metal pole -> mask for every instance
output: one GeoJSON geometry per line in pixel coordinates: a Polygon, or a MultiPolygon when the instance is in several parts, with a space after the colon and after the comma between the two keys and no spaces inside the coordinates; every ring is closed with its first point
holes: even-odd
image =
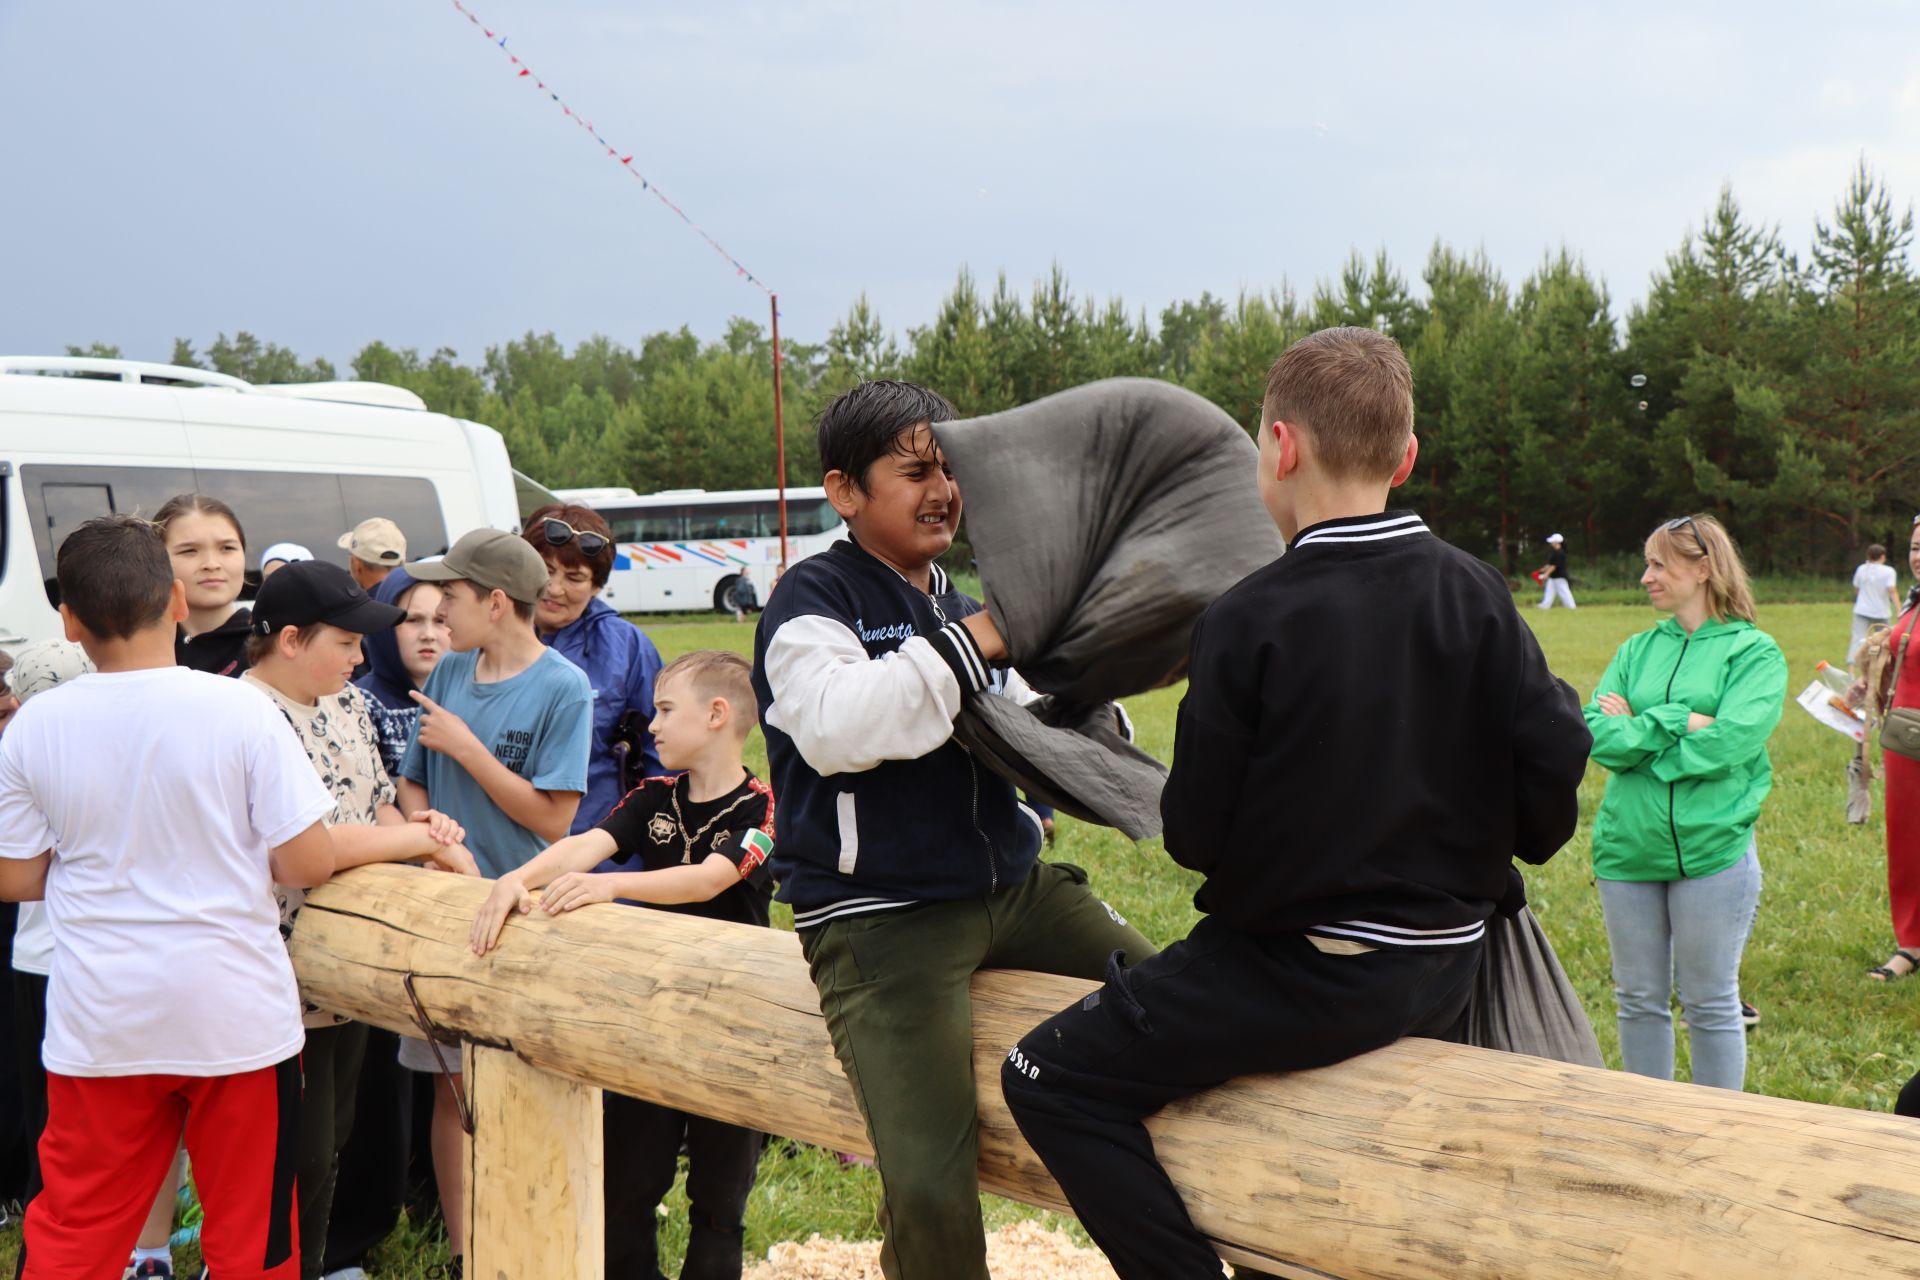
{"type": "Polygon", "coordinates": [[[779,313],[777,295],[770,295],[773,360],[774,411],[776,435],[776,456],[779,522],[780,526],[780,568],[783,573],[788,564],[788,516],[785,492],[785,460],[782,406],[782,377],[781,368],[783,361],[779,333],[779,313]]]}

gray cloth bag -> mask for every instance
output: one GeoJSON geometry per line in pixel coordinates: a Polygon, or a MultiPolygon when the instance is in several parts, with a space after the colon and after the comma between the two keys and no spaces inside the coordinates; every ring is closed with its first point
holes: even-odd
{"type": "Polygon", "coordinates": [[[1192,627],[1199,614],[1226,589],[1282,553],[1283,543],[1258,494],[1255,446],[1243,429],[1211,402],[1174,384],[1124,377],[1097,382],[997,414],[939,425],[936,434],[963,495],[965,517],[990,614],[1007,642],[1014,668],[1049,701],[1031,710],[992,696],[971,698],[956,725],[956,738],[988,767],[1065,813],[1115,827],[1137,841],[1160,833],[1159,798],[1166,768],[1119,736],[1108,702],[1172,683],[1185,675],[1192,627]]]}
{"type": "Polygon", "coordinates": [[[1462,1043],[1596,1068],[1605,1067],[1591,1023],[1541,926],[1528,908],[1510,916],[1495,914],[1488,922],[1482,964],[1467,1005],[1462,1043]]]}

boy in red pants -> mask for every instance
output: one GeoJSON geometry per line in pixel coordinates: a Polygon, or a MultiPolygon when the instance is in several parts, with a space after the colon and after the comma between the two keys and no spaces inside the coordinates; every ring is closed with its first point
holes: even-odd
{"type": "Polygon", "coordinates": [[[335,869],[332,840],[321,820],[334,806],[281,714],[256,689],[174,665],[173,641],[187,607],[156,526],[121,514],[87,521],[62,543],[56,560],[63,622],[99,668],[36,699],[0,739],[0,899],[46,900],[55,946],[43,1053],[48,1073],[48,1121],[39,1149],[44,1188],[26,1214],[23,1273],[27,1280],[98,1280],[119,1276],[183,1131],[206,1213],[202,1254],[219,1280],[297,1280],[298,1254],[293,1190],[300,1053],[304,1043],[296,981],[281,938],[273,884],[305,888],[323,883],[335,869]]]}

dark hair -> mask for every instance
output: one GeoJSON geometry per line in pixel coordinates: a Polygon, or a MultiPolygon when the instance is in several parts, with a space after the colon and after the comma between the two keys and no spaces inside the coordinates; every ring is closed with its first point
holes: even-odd
{"type": "Polygon", "coordinates": [[[605,519],[592,509],[575,504],[553,503],[536,508],[525,520],[522,536],[545,560],[566,567],[586,568],[590,573],[594,587],[604,587],[612,571],[614,556],[611,528],[605,519]],[[609,540],[597,555],[589,556],[582,551],[576,537],[557,547],[548,543],[541,529],[547,519],[557,519],[582,532],[596,533],[609,540]]]}
{"type": "MultiPolygon", "coordinates": [[[[245,647],[246,664],[250,667],[257,667],[274,651],[278,635],[277,631],[264,635],[256,631],[248,635],[245,647]]],[[[303,647],[313,641],[328,625],[324,621],[296,626],[298,644],[303,647]]]]}
{"type": "Polygon", "coordinates": [[[244,529],[232,508],[221,500],[196,493],[175,495],[162,505],[153,518],[153,522],[164,533],[169,531],[172,522],[183,515],[199,513],[222,517],[230,523],[238,536],[243,552],[246,545],[244,529]]]}
{"type": "Polygon", "coordinates": [[[1884,545],[1877,543],[1866,546],[1865,555],[1868,560],[1880,560],[1885,558],[1887,550],[1884,545]]]}
{"type": "Polygon", "coordinates": [[[62,541],[56,556],[56,575],[61,601],[90,635],[102,640],[124,639],[166,620],[175,578],[159,525],[130,514],[115,514],[86,520],[62,541]]]}
{"type": "Polygon", "coordinates": [[[1335,327],[1313,333],[1292,344],[1271,367],[1265,387],[1261,433],[1268,431],[1275,419],[1304,427],[1312,442],[1314,455],[1330,475],[1339,478],[1383,480],[1394,474],[1405,455],[1414,420],[1412,375],[1404,353],[1393,339],[1371,328],[1335,327]]]}
{"type": "Polygon", "coordinates": [[[875,380],[862,383],[836,397],[821,414],[817,423],[817,444],[823,475],[836,470],[844,473],[864,492],[867,472],[875,462],[890,454],[905,455],[911,429],[922,422],[932,425],[953,420],[959,415],[951,404],[936,392],[906,381],[875,380]]]}
{"type": "MultiPolygon", "coordinates": [[[[458,578],[446,582],[434,584],[445,588],[455,585],[464,585],[477,601],[485,601],[491,594],[491,590],[470,579],[458,578]]],[[[509,601],[513,608],[515,615],[523,621],[531,623],[534,619],[535,607],[533,603],[520,601],[509,596],[509,601]]]]}

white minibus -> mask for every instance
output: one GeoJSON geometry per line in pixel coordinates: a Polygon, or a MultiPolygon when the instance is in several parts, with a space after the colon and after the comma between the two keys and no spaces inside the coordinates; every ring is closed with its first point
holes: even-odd
{"type": "Polygon", "coordinates": [[[78,357],[0,357],[0,648],[60,636],[54,556],[62,538],[82,521],[112,511],[151,515],[172,495],[197,491],[231,504],[248,535],[250,576],[258,571],[258,551],[281,540],[302,544],[321,558],[344,564],[348,554],[336,545],[340,535],[371,515],[392,518],[406,534],[410,559],[443,553],[452,539],[475,527],[519,528],[519,514],[553,496],[512,469],[500,434],[487,426],[434,413],[411,391],[383,384],[350,382],[258,386],[208,371],[122,360],[78,357]]]}
{"type": "MultiPolygon", "coordinates": [[[[750,580],[759,602],[767,599],[782,561],[777,489],[718,491],[679,489],[641,495],[629,488],[556,489],[559,499],[596,510],[610,524],[616,545],[615,568],[601,597],[621,612],[735,610],[737,584],[750,580]]],[[[787,564],[795,563],[848,536],[846,527],[819,487],[787,489],[787,564]]]]}

